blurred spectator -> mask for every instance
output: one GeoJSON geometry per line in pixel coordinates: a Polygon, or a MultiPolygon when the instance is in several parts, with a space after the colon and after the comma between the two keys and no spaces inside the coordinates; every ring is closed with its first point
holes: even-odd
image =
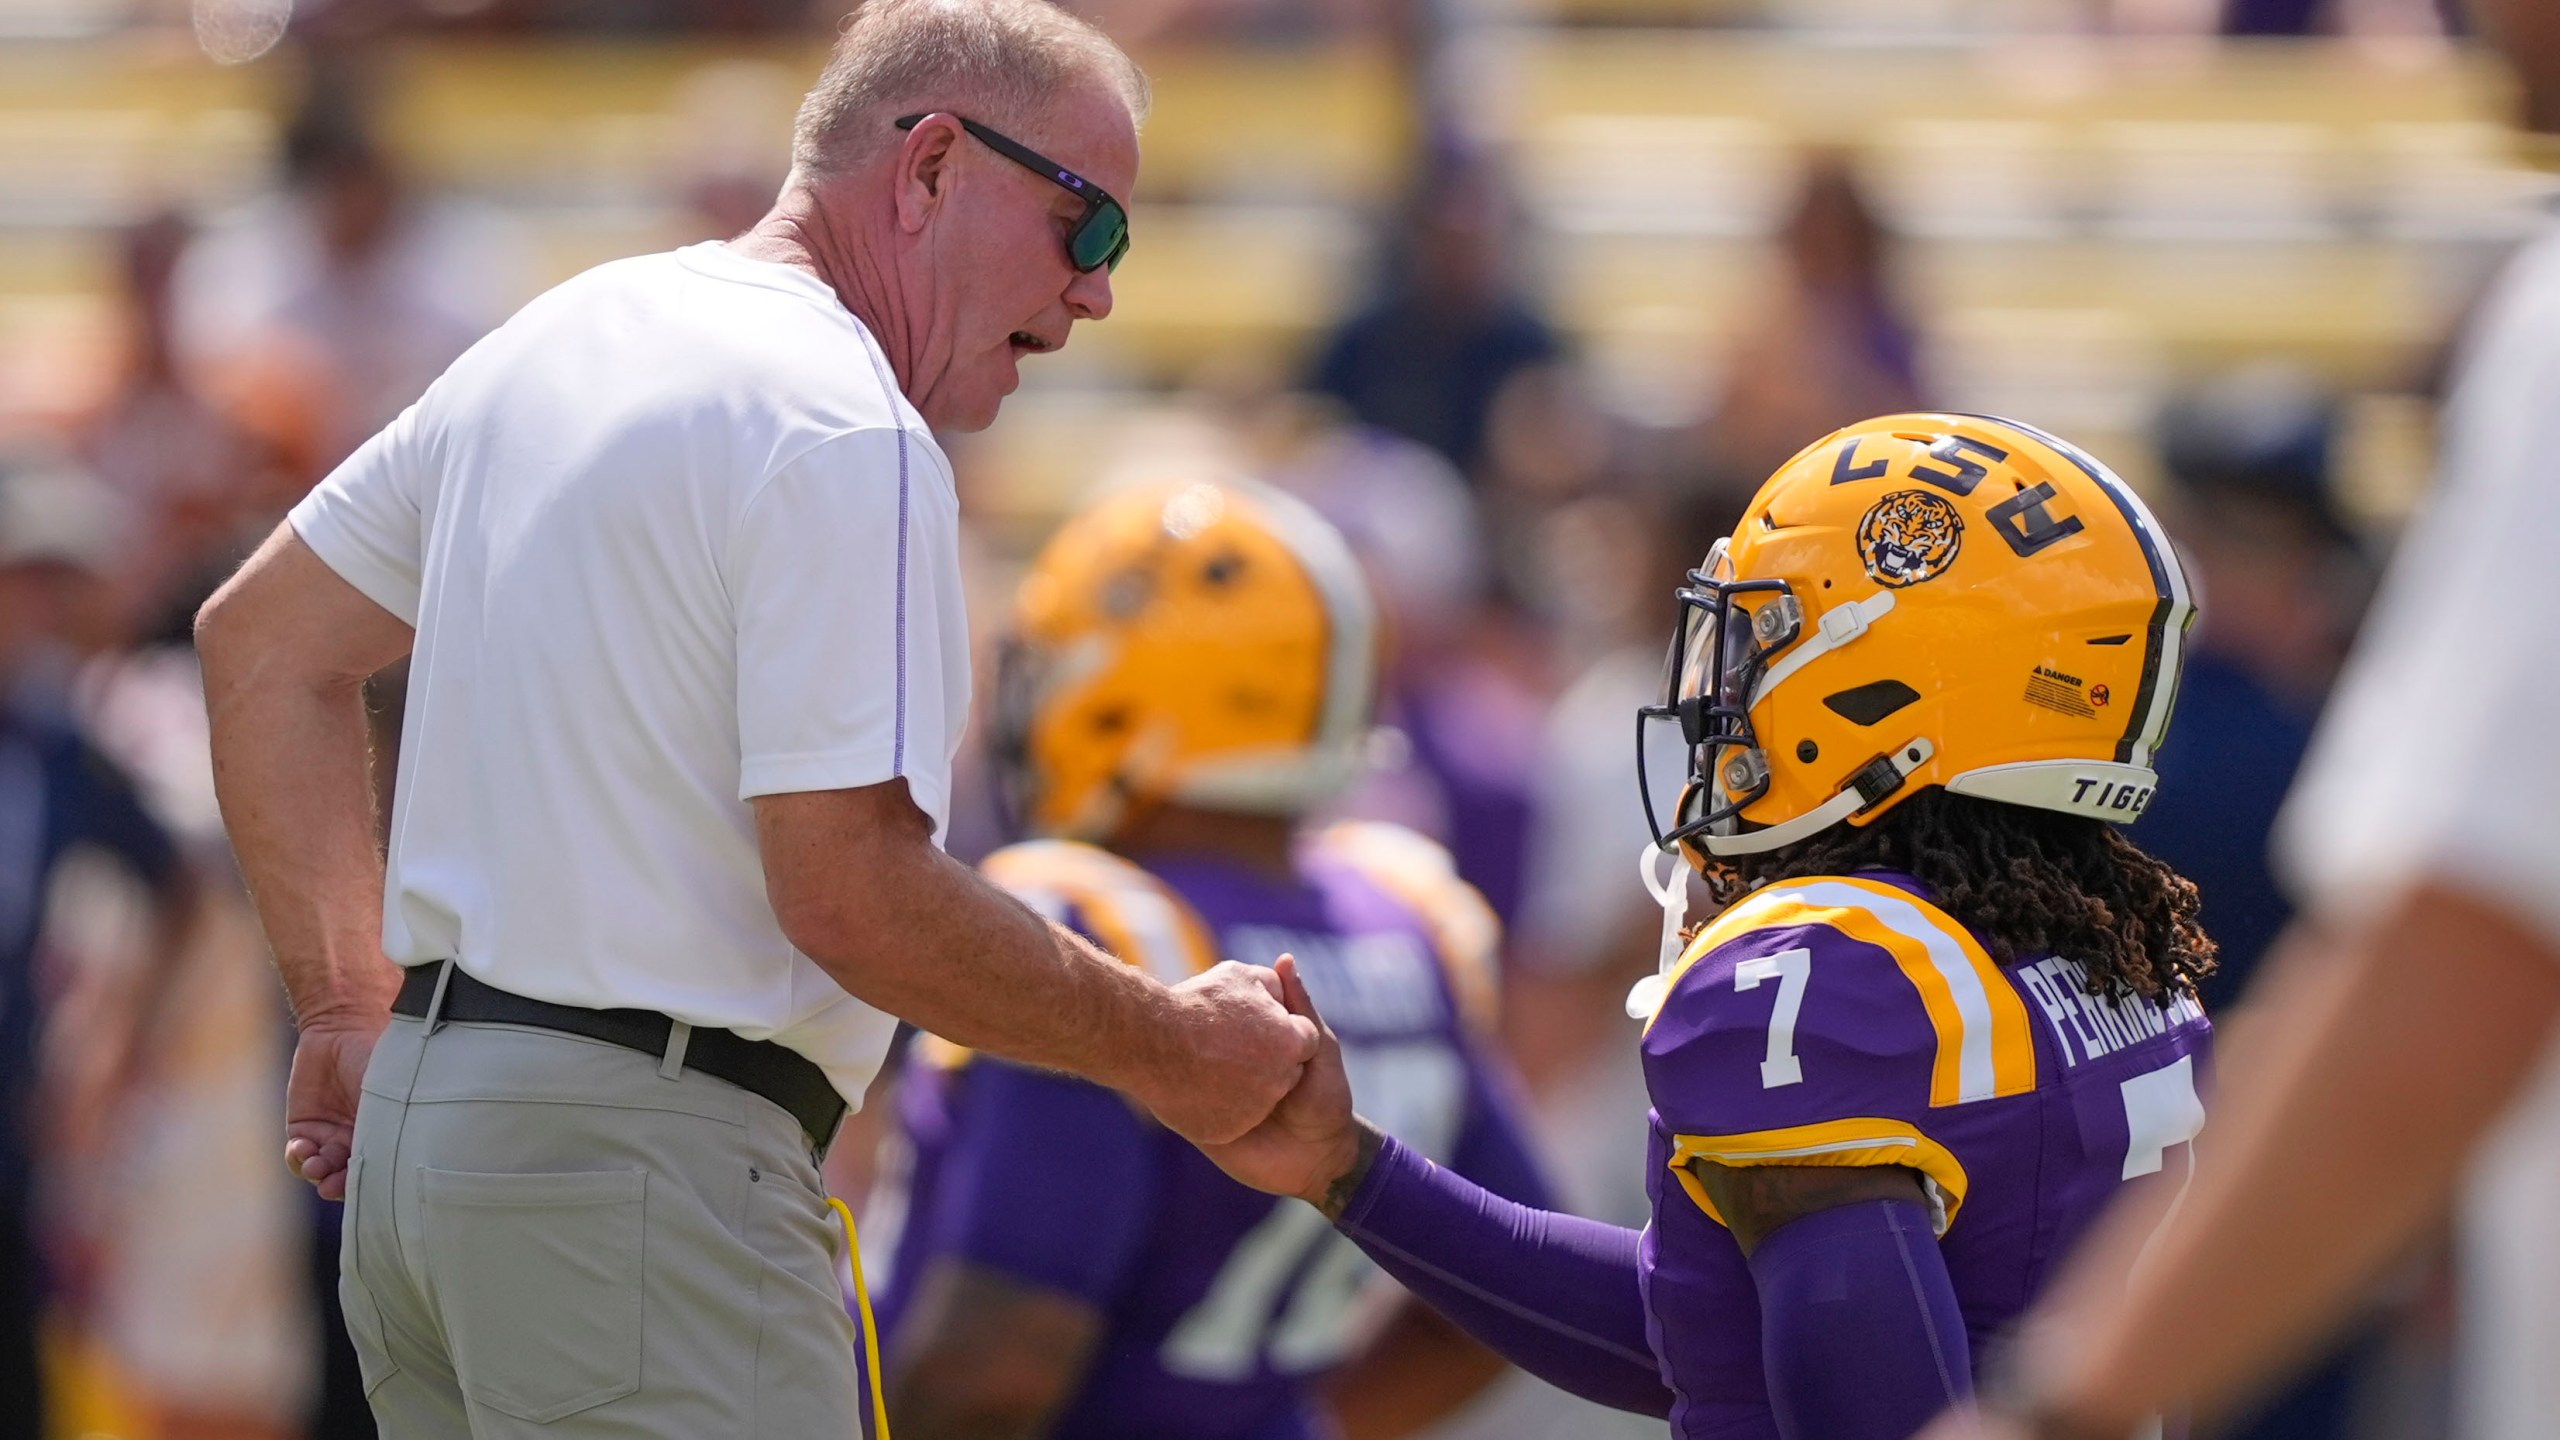
{"type": "Polygon", "coordinates": [[[121,256],[127,341],[119,375],[104,403],[78,426],[78,446],[84,461],[133,514],[135,532],[116,560],[117,601],[130,628],[145,633],[169,627],[170,617],[188,615],[210,586],[213,568],[228,568],[288,504],[271,452],[202,397],[178,364],[171,300],[172,277],[193,232],[183,217],[166,212],[146,218],[124,233],[121,256]]]}
{"type": "Polygon", "coordinates": [[[1500,166],[1485,156],[1442,156],[1429,166],[1391,227],[1381,292],[1324,342],[1312,379],[1313,388],[1340,398],[1360,421],[1422,442],[1474,479],[1496,395],[1515,373],[1558,358],[1562,342],[1522,291],[1513,254],[1518,215],[1500,166]]]}
{"type": "Polygon", "coordinates": [[[1708,418],[1694,463],[1700,487],[1748,494],[1798,450],[1840,426],[1868,417],[1923,408],[1914,329],[1895,293],[1891,239],[1860,186],[1848,154],[1820,151],[1808,159],[1800,199],[1779,238],[1781,265],[1769,301],[1737,331],[1728,354],[1724,389],[1708,418]]]}
{"type": "Polygon", "coordinates": [[[684,77],[674,107],[684,149],[678,190],[683,216],[676,244],[729,239],[749,230],[770,208],[785,178],[775,159],[787,153],[787,127],[779,122],[793,112],[801,90],[793,71],[761,61],[731,60],[706,64],[684,77]]]}
{"type": "Polygon", "coordinates": [[[2453,0],[2116,0],[2113,19],[2117,28],[2142,33],[2202,33],[2215,30],[2232,37],[2291,37],[2321,35],[2376,37],[2437,36],[2460,31],[2460,8],[2453,0]]]}
{"type": "MultiPolygon", "coordinates": [[[[1445,841],[1463,877],[1480,890],[1507,927],[1517,916],[1531,824],[1531,775],[1540,728],[1553,689],[1546,638],[1525,615],[1494,592],[1471,587],[1464,600],[1423,617],[1408,603],[1403,614],[1423,621],[1398,638],[1379,717],[1403,740],[1385,759],[1401,762],[1431,812],[1396,816],[1445,841]]],[[[1394,454],[1408,443],[1371,432],[1354,440],[1380,472],[1415,459],[1394,454]]],[[[1396,550],[1377,545],[1366,553],[1373,568],[1394,564],[1396,550]]],[[[1462,558],[1467,571],[1482,573],[1481,553],[1462,558]]]]}
{"type": "Polygon", "coordinates": [[[1094,21],[1122,43],[1135,47],[1172,41],[1199,42],[1290,43],[1395,34],[1414,23],[1425,6],[1424,0],[1078,0],[1067,7],[1094,21]]]}
{"type": "Polygon", "coordinates": [[[2351,33],[2355,36],[2433,36],[2437,33],[2458,33],[2461,9],[2446,0],[2226,0],[2222,5],[2222,32],[2227,36],[2317,36],[2321,33],[2351,33]]]}
{"type": "Polygon", "coordinates": [[[154,898],[153,973],[165,976],[193,909],[191,881],[170,839],[74,720],[67,685],[81,614],[95,603],[99,567],[118,542],[112,509],[87,478],[20,464],[0,474],[0,1397],[0,1438],[37,1440],[45,1434],[43,1380],[37,1340],[41,1312],[63,1276],[47,1274],[37,1180],[59,1172],[35,1165],[39,1148],[58,1154],[96,1151],[102,1122],[140,1058],[139,1027],[151,989],[122,1013],[127,1022],[98,1026],[67,1077],[41,1070],[38,1055],[46,1002],[60,984],[41,964],[54,876],[69,855],[93,850],[138,880],[154,898]]]}
{"type": "Polygon", "coordinates": [[[455,358],[506,313],[524,291],[513,236],[485,215],[418,193],[374,133],[360,78],[344,69],[316,66],[304,102],[285,135],[286,188],[215,224],[183,257],[172,282],[177,337],[183,359],[227,380],[223,401],[291,456],[307,486],[405,407],[455,358]]]}
{"type": "Polygon", "coordinates": [[[1630,440],[1629,428],[1604,410],[1585,366],[1569,361],[1529,367],[1517,372],[1496,394],[1476,475],[1484,508],[1497,590],[1564,631],[1557,637],[1570,647],[1579,638],[1570,633],[1590,618],[1591,602],[1614,603],[1576,589],[1572,566],[1559,571],[1549,546],[1548,521],[1560,508],[1590,496],[1620,492],[1650,474],[1630,440]]]}
{"type": "Polygon", "coordinates": [[[2291,911],[2270,869],[2267,847],[2277,811],[2308,744],[2312,724],[2355,629],[2371,579],[2369,563],[2337,512],[2332,494],[2332,458],[2338,425],[2336,402],[2309,380],[2288,368],[2262,367],[2213,378],[2165,408],[2157,432],[2163,466],[2175,487],[2168,506],[2172,532],[2189,557],[2204,599],[2177,700],[2180,723],[2160,758],[2161,792],[2136,829],[2138,840],[2198,883],[2203,895],[2202,921],[2221,946],[2221,969],[2204,983],[2205,1003],[2216,1013],[2238,998],[2291,911]]]}

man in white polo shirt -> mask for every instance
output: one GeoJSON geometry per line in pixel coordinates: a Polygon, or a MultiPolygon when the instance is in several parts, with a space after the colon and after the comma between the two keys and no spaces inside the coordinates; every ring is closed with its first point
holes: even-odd
{"type": "Polygon", "coordinates": [[[836,1237],[814,1162],[904,1018],[956,1042],[1115,1084],[1186,1136],[1227,1139],[1261,1122],[1313,1051],[1314,1027],[1280,1008],[1268,972],[1232,964],[1170,989],[1031,915],[938,850],[969,681],[950,473],[931,430],[984,427],[1028,356],[1110,310],[1110,269],[1124,249],[1144,78],[1100,33],[1039,0],[870,0],[800,112],[792,174],[772,214],[741,239],[607,265],[551,291],[482,342],[312,494],[211,604],[199,623],[222,804],[302,1027],[288,1099],[288,1158],[307,1179],[350,1200],[342,1293],[372,1403],[388,1437],[853,1435],[859,1375],[834,1279],[836,1237]],[[375,846],[359,685],[404,652],[413,662],[386,872],[375,846]]]}

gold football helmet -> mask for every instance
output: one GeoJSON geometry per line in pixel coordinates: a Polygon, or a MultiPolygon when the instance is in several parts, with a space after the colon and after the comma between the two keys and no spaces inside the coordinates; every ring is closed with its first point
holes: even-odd
{"type": "Polygon", "coordinates": [[[1041,551],[1020,587],[999,676],[995,723],[998,767],[1016,818],[1037,835],[1106,840],[1140,807],[1169,801],[1216,809],[1285,814],[1304,811],[1349,783],[1362,763],[1373,718],[1379,628],[1367,581],[1340,533],[1301,501],[1252,480],[1232,479],[1137,487],[1106,497],[1070,519],[1041,551]]]}
{"type": "Polygon", "coordinates": [[[2193,603],[2190,585],[2165,533],[2131,488],[2088,454],[2041,430],[1990,417],[1946,413],[1885,416],[1840,429],[1794,456],[1758,491],[1734,535],[1718,543],[1681,590],[1665,698],[1639,718],[1639,770],[1648,726],[1677,724],[1691,763],[1666,827],[1647,776],[1643,800],[1658,844],[1721,855],[1767,852],[1844,822],[1863,826],[1924,787],[2124,823],[2140,816],[2157,786],[2151,761],[2169,725],[2193,603]]]}

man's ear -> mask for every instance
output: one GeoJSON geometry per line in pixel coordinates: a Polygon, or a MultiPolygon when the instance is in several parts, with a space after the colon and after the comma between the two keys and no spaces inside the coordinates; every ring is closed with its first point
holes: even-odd
{"type": "Polygon", "coordinates": [[[927,117],[906,133],[895,159],[893,170],[898,222],[902,232],[912,234],[921,231],[946,200],[954,177],[954,148],[965,133],[953,117],[937,113],[927,117]]]}

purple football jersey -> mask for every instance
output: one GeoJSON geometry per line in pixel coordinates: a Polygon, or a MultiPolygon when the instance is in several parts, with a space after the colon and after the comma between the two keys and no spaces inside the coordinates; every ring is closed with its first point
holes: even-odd
{"type": "MultiPolygon", "coordinates": [[[[946,1256],[999,1270],[1025,1283],[1076,1297],[1104,1312],[1107,1329],[1083,1386],[1051,1432],[1060,1437],[1277,1439],[1318,1435],[1309,1383],[1358,1351],[1391,1311],[1401,1290],[1311,1207],[1249,1191],[1115,1093],[1079,1080],[971,1056],[926,1039],[917,1046],[899,1101],[905,1153],[885,1180],[865,1237],[893,1255],[876,1309],[890,1353],[925,1272],[946,1256]]],[[[986,871],[1028,903],[1171,982],[1227,956],[1266,963],[1285,951],[1297,955],[1311,993],[1340,1037],[1360,1110],[1490,1190],[1542,1205],[1546,1190],[1512,1118],[1507,1082],[1488,1065],[1479,1038],[1490,996],[1493,918],[1432,843],[1393,826],[1330,826],[1303,845],[1295,878],[1279,879],[1213,860],[1151,857],[1146,870],[1087,846],[1038,841],[990,856],[986,871]]]]}
{"type": "Polygon", "coordinates": [[[2128,1182],[2185,1184],[2210,1060],[2210,1025],[2195,1002],[2094,997],[2077,963],[2038,955],[2001,967],[1908,876],[1871,872],[1773,883],[1737,902],[1694,940],[1644,1035],[1643,1055],[1652,1110],[1652,1223],[1642,1239],[1640,1271],[1653,1346],[1674,1393],[1673,1433],[1696,1440],[1774,1440],[1757,1312],[1721,1300],[1752,1291],[1744,1259],[1688,1166],[1701,1158],[1725,1166],[1820,1163],[1905,1165],[1927,1178],[1943,1250],[1976,1358],[2026,1308],[2104,1205],[2128,1182]]]}

